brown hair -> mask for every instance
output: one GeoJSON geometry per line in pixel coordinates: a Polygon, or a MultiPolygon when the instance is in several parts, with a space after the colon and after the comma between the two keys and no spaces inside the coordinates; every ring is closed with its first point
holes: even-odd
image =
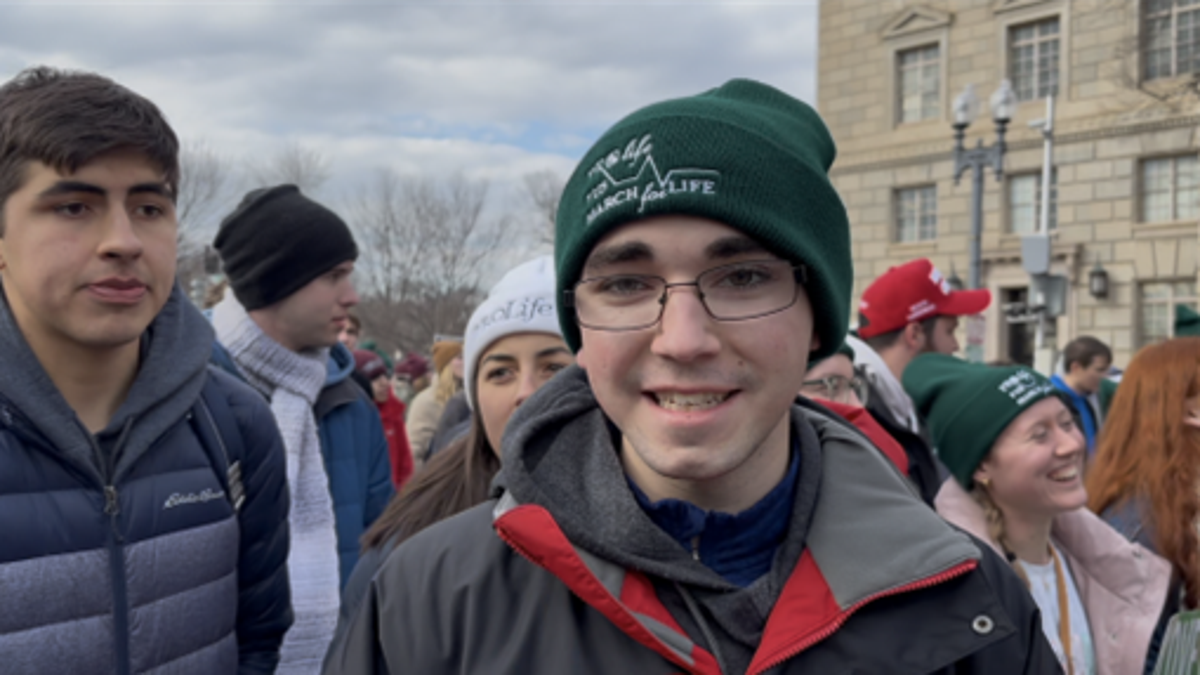
{"type": "Polygon", "coordinates": [[[1063,352],[1063,366],[1065,371],[1069,373],[1072,364],[1078,364],[1084,368],[1090,367],[1096,358],[1101,358],[1109,364],[1114,360],[1110,348],[1098,339],[1091,336],[1081,336],[1068,343],[1063,352]]]}
{"type": "MultiPolygon", "coordinates": [[[[103,154],[117,149],[131,149],[142,153],[162,170],[173,196],[177,194],[179,175],[179,140],[158,108],[150,101],[109,79],[93,73],[67,71],[41,66],[27,69],[0,87],[0,206],[23,185],[27,162],[40,162],[62,173],[71,173],[103,154]]],[[[0,235],[3,236],[3,212],[0,207],[0,235]]]]}
{"type": "Polygon", "coordinates": [[[1194,608],[1200,598],[1200,538],[1195,527],[1200,513],[1200,431],[1183,424],[1186,400],[1200,393],[1200,337],[1175,338],[1140,350],[1126,369],[1117,390],[1096,447],[1094,463],[1086,478],[1090,509],[1097,513],[1137,500],[1144,500],[1150,509],[1142,515],[1159,553],[1171,562],[1177,575],[1184,581],[1187,605],[1194,608]]]}
{"type": "MultiPolygon", "coordinates": [[[[895,330],[868,338],[862,340],[878,353],[888,349],[896,343],[907,327],[907,323],[906,325],[895,330]]],[[[928,341],[932,340],[937,321],[940,315],[936,315],[922,320],[919,323],[928,341]]]]}
{"type": "Polygon", "coordinates": [[[448,363],[438,374],[437,387],[435,394],[436,400],[439,404],[444,405],[456,394],[462,389],[462,384],[454,374],[452,363],[448,363]]]}
{"type": "Polygon", "coordinates": [[[486,501],[491,482],[500,468],[500,462],[487,439],[480,414],[472,412],[470,432],[465,436],[457,439],[436,454],[405,486],[400,493],[393,497],[383,512],[363,536],[361,542],[364,551],[385,546],[389,543],[398,544],[431,525],[486,501]]]}
{"type": "Polygon", "coordinates": [[[982,509],[984,513],[987,525],[989,537],[999,545],[1010,565],[1025,584],[1029,585],[1028,577],[1020,564],[1014,564],[1017,558],[1010,551],[1007,541],[1007,536],[1002,512],[991,497],[986,488],[977,484],[970,493],[973,498],[982,509]]]}

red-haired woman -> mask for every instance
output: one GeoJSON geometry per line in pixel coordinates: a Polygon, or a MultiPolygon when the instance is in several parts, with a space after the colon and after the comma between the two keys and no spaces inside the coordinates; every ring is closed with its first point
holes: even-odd
{"type": "Polygon", "coordinates": [[[1172,339],[1140,350],[1124,372],[1097,445],[1094,463],[1086,479],[1089,507],[1130,539],[1160,554],[1171,563],[1176,586],[1182,593],[1182,602],[1189,608],[1200,607],[1200,541],[1197,531],[1200,520],[1200,337],[1172,339]]]}

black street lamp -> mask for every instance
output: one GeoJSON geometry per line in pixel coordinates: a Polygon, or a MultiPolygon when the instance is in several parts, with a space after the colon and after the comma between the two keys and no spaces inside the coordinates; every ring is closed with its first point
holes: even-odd
{"type": "Polygon", "coordinates": [[[1098,253],[1093,267],[1089,274],[1089,292],[1094,298],[1101,299],[1107,298],[1109,291],[1109,277],[1107,271],[1101,266],[1098,253]]]}
{"type": "Polygon", "coordinates": [[[973,84],[968,84],[964,90],[955,100],[953,108],[954,116],[954,175],[955,185],[959,184],[962,174],[969,169],[973,169],[972,215],[972,225],[969,274],[969,287],[974,290],[981,286],[981,262],[982,200],[984,185],[984,174],[987,167],[991,166],[998,182],[1003,179],[1003,161],[1006,150],[1005,136],[1006,128],[1015,113],[1017,101],[1009,80],[1004,79],[989,100],[997,138],[993,146],[985,147],[981,138],[973,149],[964,147],[965,131],[978,115],[979,101],[975,93],[973,84]]]}

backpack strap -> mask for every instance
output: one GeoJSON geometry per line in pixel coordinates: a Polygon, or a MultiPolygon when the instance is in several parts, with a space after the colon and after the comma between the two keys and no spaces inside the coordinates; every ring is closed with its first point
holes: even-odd
{"type": "Polygon", "coordinates": [[[231,409],[212,372],[209,372],[200,396],[193,408],[192,416],[202,445],[217,473],[228,498],[235,511],[239,512],[245,498],[245,493],[241,474],[242,470],[241,461],[244,456],[244,449],[241,434],[237,432],[238,426],[231,409]]]}

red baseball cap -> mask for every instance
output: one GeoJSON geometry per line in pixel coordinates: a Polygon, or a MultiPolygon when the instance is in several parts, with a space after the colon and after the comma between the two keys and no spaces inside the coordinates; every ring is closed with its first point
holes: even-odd
{"type": "Polygon", "coordinates": [[[900,329],[910,323],[941,315],[952,316],[974,315],[983,312],[991,302],[991,292],[986,289],[954,291],[942,275],[928,259],[918,259],[891,268],[872,283],[865,291],[860,302],[858,335],[863,338],[869,338],[900,329]]]}

